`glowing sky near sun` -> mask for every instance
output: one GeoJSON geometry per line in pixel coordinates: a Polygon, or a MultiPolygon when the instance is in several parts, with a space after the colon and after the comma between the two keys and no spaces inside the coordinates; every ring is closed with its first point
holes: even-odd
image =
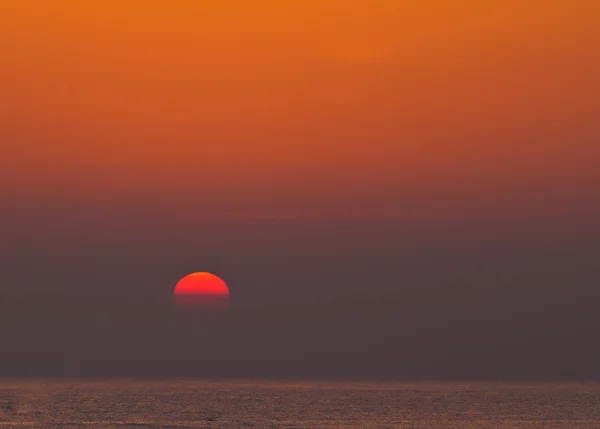
{"type": "Polygon", "coordinates": [[[600,120],[600,31],[597,27],[600,5],[596,0],[442,1],[244,1],[22,0],[4,0],[0,5],[0,137],[0,193],[34,199],[56,197],[86,201],[133,201],[149,199],[201,200],[216,211],[239,213],[337,213],[390,214],[559,212],[575,204],[582,210],[593,210],[600,184],[600,120]]]}

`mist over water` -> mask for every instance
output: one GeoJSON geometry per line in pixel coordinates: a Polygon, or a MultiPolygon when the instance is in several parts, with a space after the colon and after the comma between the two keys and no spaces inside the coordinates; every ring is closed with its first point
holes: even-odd
{"type": "MultiPolygon", "coordinates": [[[[52,228],[44,225],[7,229],[5,237],[14,244],[1,260],[0,336],[3,350],[0,375],[6,377],[181,377],[331,379],[590,379],[599,378],[600,343],[597,334],[600,272],[596,256],[600,250],[600,229],[596,223],[558,219],[476,220],[381,220],[297,219],[293,220],[189,222],[174,229],[149,227],[142,241],[137,236],[133,218],[123,224],[124,234],[83,233],[74,221],[55,219],[52,228]],[[179,311],[173,302],[172,289],[181,276],[197,270],[208,270],[221,276],[231,288],[230,302],[227,311],[179,311]]],[[[78,219],[81,224],[94,221],[91,217],[78,219]]]]}

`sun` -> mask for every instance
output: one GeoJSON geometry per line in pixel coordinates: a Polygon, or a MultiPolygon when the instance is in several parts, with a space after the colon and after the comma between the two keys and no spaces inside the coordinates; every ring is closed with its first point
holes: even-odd
{"type": "Polygon", "coordinates": [[[208,272],[196,272],[183,277],[176,285],[173,291],[174,301],[178,307],[197,308],[227,308],[229,303],[229,289],[226,283],[220,277],[208,272]]]}

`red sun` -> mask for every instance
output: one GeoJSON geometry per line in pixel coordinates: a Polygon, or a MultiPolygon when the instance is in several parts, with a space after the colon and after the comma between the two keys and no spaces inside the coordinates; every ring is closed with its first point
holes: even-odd
{"type": "Polygon", "coordinates": [[[180,307],[193,308],[210,308],[219,309],[228,307],[229,299],[229,290],[226,284],[222,279],[215,275],[207,272],[197,272],[188,275],[181,279],[175,287],[173,292],[175,304],[180,307]]]}

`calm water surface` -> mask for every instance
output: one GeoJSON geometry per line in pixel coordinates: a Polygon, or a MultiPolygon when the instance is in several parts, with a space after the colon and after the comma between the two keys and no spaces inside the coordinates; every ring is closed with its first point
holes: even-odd
{"type": "Polygon", "coordinates": [[[0,428],[163,428],[444,428],[600,428],[600,383],[569,384],[479,383],[353,383],[172,381],[168,382],[84,381],[2,381],[0,385],[0,428]]]}

